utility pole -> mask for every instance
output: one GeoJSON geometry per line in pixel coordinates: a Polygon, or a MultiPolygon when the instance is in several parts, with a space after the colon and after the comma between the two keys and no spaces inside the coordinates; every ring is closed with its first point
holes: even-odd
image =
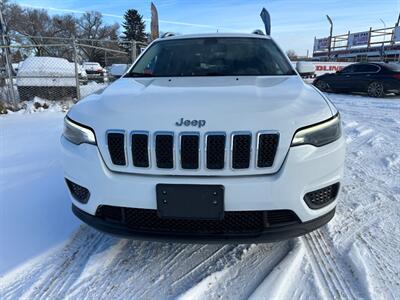
{"type": "Polygon", "coordinates": [[[326,15],[327,18],[329,23],[330,23],[330,31],[328,47],[328,61],[330,60],[331,54],[331,47],[333,31],[333,24],[332,20],[329,15],[326,15]]]}
{"type": "Polygon", "coordinates": [[[8,76],[9,84],[9,95],[15,107],[17,106],[17,101],[15,97],[14,89],[13,84],[12,69],[12,65],[9,56],[9,45],[7,41],[5,33],[6,31],[5,25],[2,12],[0,8],[0,25],[1,45],[3,46],[2,51],[5,58],[6,64],[6,71],[8,76]]]}

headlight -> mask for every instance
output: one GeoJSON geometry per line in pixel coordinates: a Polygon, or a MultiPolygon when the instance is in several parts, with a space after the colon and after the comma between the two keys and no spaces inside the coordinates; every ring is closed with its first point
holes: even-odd
{"type": "Polygon", "coordinates": [[[340,138],[341,134],[341,122],[339,113],[332,118],[326,121],[304,128],[298,130],[295,134],[292,141],[291,146],[295,146],[309,144],[318,147],[331,143],[340,138]]]}
{"type": "Polygon", "coordinates": [[[90,129],[74,122],[67,117],[64,118],[64,123],[63,136],[68,140],[73,143],[77,145],[84,143],[86,143],[96,145],[96,140],[94,132],[90,129]]]}

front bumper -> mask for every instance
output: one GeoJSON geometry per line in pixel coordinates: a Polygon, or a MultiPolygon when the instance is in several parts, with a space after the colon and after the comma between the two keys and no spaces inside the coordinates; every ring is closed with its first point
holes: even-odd
{"type": "MultiPolygon", "coordinates": [[[[345,149],[345,142],[343,137],[332,143],[319,148],[307,145],[290,148],[286,158],[278,173],[267,175],[239,176],[197,176],[137,175],[110,171],[105,164],[97,146],[86,144],[76,145],[71,143],[62,137],[61,141],[63,153],[63,164],[66,178],[90,190],[90,200],[84,205],[71,197],[74,206],[82,212],[83,220],[105,231],[103,222],[96,222],[97,226],[92,222],[98,208],[103,205],[144,209],[157,209],[156,194],[156,185],[160,183],[167,184],[198,184],[223,185],[225,189],[224,211],[256,211],[279,210],[292,210],[302,222],[297,228],[293,228],[293,236],[307,232],[304,224],[313,224],[314,220],[318,220],[332,212],[336,206],[337,200],[319,209],[312,209],[308,207],[303,198],[306,193],[340,182],[342,178],[345,149]]],[[[306,228],[316,228],[325,222],[321,222],[306,228]]],[[[329,218],[322,219],[327,222],[333,215],[329,218]]]]}
{"type": "Polygon", "coordinates": [[[137,239],[161,241],[168,241],[190,243],[246,243],[271,242],[283,240],[301,236],[318,228],[329,222],[333,217],[335,213],[335,208],[326,214],[310,221],[297,224],[293,224],[271,228],[266,227],[263,231],[256,234],[229,234],[225,233],[219,234],[181,234],[170,232],[155,231],[149,232],[150,231],[133,230],[122,224],[111,222],[85,212],[72,204],[72,211],[82,221],[96,229],[109,234],[124,237],[133,237],[137,239]]]}

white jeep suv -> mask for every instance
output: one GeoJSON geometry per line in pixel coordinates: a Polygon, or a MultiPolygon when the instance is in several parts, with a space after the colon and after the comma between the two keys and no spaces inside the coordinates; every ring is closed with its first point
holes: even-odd
{"type": "Polygon", "coordinates": [[[196,242],[254,242],[279,240],[302,235],[325,224],[334,216],[344,164],[345,145],[338,111],[322,93],[312,86],[304,83],[287,58],[269,36],[253,34],[208,34],[165,37],[154,41],[124,75],[101,93],[91,95],[74,106],[66,116],[62,144],[66,183],[71,195],[75,215],[88,224],[107,233],[147,239],[165,239],[196,242]]]}

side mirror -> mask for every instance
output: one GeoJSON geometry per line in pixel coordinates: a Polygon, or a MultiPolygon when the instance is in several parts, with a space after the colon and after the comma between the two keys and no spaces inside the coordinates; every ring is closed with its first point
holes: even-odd
{"type": "Polygon", "coordinates": [[[296,64],[296,68],[298,72],[301,76],[311,76],[315,74],[315,67],[313,63],[308,61],[298,61],[296,64]]]}

